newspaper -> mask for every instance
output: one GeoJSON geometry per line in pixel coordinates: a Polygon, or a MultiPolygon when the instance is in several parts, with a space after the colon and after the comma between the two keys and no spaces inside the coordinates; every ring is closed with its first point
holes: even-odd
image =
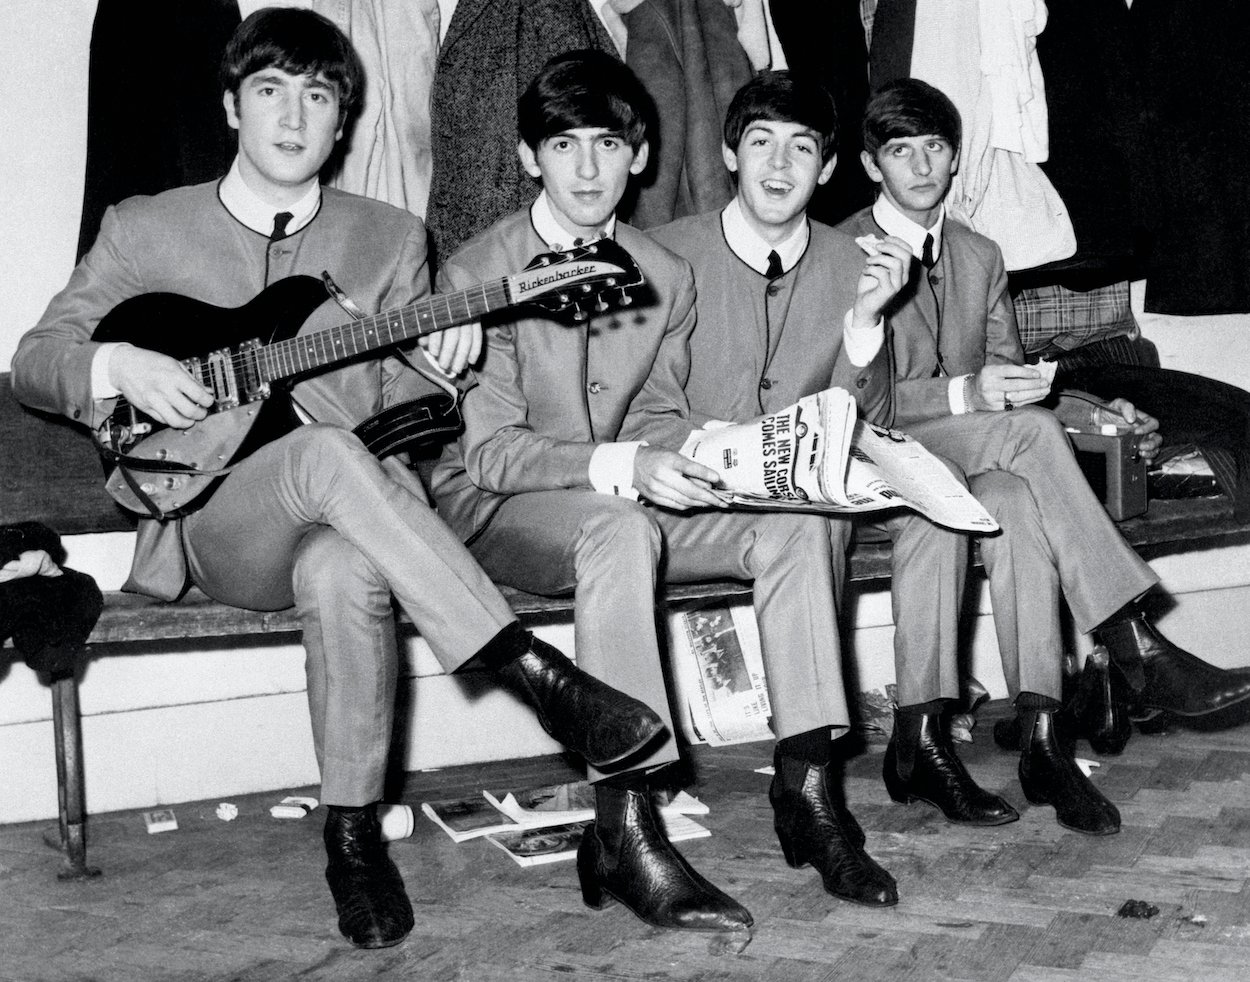
{"type": "MultiPolygon", "coordinates": [[[[495,809],[523,829],[542,828],[588,821],[595,817],[594,792],[591,784],[580,782],[544,786],[507,793],[500,798],[488,790],[483,790],[484,799],[495,809]]],[[[667,802],[659,803],[661,815],[705,815],[709,813],[709,807],[683,790],[678,790],[667,802]]]]}
{"type": "Polygon", "coordinates": [[[852,513],[906,506],[951,529],[982,533],[997,531],[998,524],[940,461],[909,436],[857,420],[855,400],[844,389],[832,388],[804,397],[791,406],[748,422],[693,433],[682,453],[720,473],[725,486],[713,490],[732,508],[852,513]]]}
{"type": "Polygon", "coordinates": [[[723,602],[668,614],[670,645],[678,703],[688,711],[682,722],[690,726],[686,736],[716,746],[772,738],[768,725],[771,713],[754,610],[749,604],[723,602]]]}
{"type": "MultiPolygon", "coordinates": [[[[485,836],[488,842],[501,849],[517,864],[524,867],[574,860],[584,833],[590,822],[581,821],[562,825],[537,828],[527,828],[517,832],[495,833],[485,836]]],[[[660,819],[665,828],[666,836],[672,843],[711,836],[711,831],[684,814],[663,814],[660,819]]]]}

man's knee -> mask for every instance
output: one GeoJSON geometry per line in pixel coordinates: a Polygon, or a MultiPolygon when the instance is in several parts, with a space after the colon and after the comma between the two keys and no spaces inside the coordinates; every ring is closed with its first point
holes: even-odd
{"type": "Polygon", "coordinates": [[[372,467],[378,463],[356,435],[341,427],[330,424],[311,423],[299,427],[282,438],[284,451],[295,472],[307,476],[319,476],[333,473],[342,466],[356,464],[363,461],[372,467]]]}
{"type": "Polygon", "coordinates": [[[997,517],[999,513],[1010,514],[1025,504],[1031,504],[1032,498],[1028,483],[1022,478],[1010,472],[1001,470],[992,470],[975,476],[970,483],[970,489],[974,495],[991,514],[997,517]]]}
{"type": "Polygon", "coordinates": [[[1070,447],[1063,425],[1050,410],[1031,405],[1018,408],[1004,415],[1014,429],[1023,436],[1038,444],[1061,446],[1067,451],[1070,447]]]}
{"type": "Polygon", "coordinates": [[[335,608],[348,601],[364,602],[379,610],[390,609],[390,589],[376,566],[355,546],[330,527],[322,525],[306,534],[296,551],[292,583],[297,603],[301,608],[311,605],[319,608],[335,608]]]}
{"type": "MultiPolygon", "coordinates": [[[[998,523],[1004,537],[1040,525],[1040,514],[1029,484],[1022,478],[1008,471],[992,470],[974,477],[970,483],[970,489],[986,510],[998,523]]],[[[990,536],[983,541],[982,551],[996,547],[998,537],[990,536]]]]}
{"type": "Polygon", "coordinates": [[[638,502],[612,496],[603,496],[602,502],[584,518],[578,529],[578,551],[608,549],[634,555],[641,553],[649,554],[657,561],[662,547],[662,533],[651,512],[638,502]]]}
{"type": "MultiPolygon", "coordinates": [[[[777,512],[755,515],[750,531],[752,565],[758,569],[779,562],[813,562],[828,569],[832,555],[831,537],[836,534],[829,519],[823,516],[777,512]]],[[[842,522],[849,529],[851,523],[842,522]]]]}

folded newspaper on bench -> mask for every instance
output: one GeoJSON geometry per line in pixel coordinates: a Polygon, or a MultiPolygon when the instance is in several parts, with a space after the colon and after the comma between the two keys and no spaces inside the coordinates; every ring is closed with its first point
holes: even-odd
{"type": "Polygon", "coordinates": [[[855,400],[843,389],[832,388],[803,398],[787,408],[749,422],[701,430],[691,436],[682,453],[720,473],[725,487],[712,490],[733,508],[852,513],[907,506],[948,528],[983,533],[998,530],[997,523],[941,462],[911,437],[857,420],[855,400]]]}

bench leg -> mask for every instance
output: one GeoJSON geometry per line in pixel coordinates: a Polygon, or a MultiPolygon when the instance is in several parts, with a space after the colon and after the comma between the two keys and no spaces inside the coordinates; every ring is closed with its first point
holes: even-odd
{"type": "Polygon", "coordinates": [[[86,865],[86,826],[85,787],[82,760],[82,742],[76,674],[72,670],[52,677],[52,693],[58,787],[59,821],[59,848],[64,851],[64,862],[57,878],[64,880],[88,878],[100,875],[101,870],[86,865]]]}

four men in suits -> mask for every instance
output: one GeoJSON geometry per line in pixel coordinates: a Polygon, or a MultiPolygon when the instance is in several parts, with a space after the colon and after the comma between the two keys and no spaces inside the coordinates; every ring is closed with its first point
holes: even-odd
{"type": "MultiPolygon", "coordinates": [[[[1035,406],[1050,395],[1047,377],[1023,362],[998,247],[946,216],[942,202],[958,159],[959,115],[940,92],[912,79],[891,84],[868,105],[862,163],[880,199],[835,230],[806,219],[807,202],[835,168],[836,117],[829,95],[784,73],[764,73],[741,89],[726,118],[724,158],[738,185],[730,206],[644,235],[615,220],[616,204],[648,162],[648,97],[633,73],[609,55],[579,50],[548,61],[519,100],[520,163],[543,188],[537,201],[469,240],[440,270],[439,287],[456,290],[522,269],[535,253],[613,238],[636,260],[648,286],[636,306],[566,327],[540,317],[499,316],[485,340],[477,324],[423,341],[424,352],[356,363],[298,383],[293,403],[303,425],[252,452],[186,515],[142,521],[130,587],[173,599],[191,582],[222,601],[256,609],[299,608],[308,652],[309,698],[327,815],[327,877],[345,936],[364,948],[398,943],[413,926],[411,903],[379,837],[375,811],[385,770],[397,668],[391,598],[405,609],[449,672],[473,659],[533,706],[544,726],[589,761],[597,813],[577,855],[582,899],[594,908],[616,899],[652,925],[685,929],[748,929],[752,915],[693,869],[668,841],[653,802],[654,771],[677,759],[653,613],[656,582],[729,577],[752,581],[778,740],[770,799],[785,860],[815,866],[830,894],[872,907],[897,903],[895,880],[873,860],[843,794],[830,730],[848,726],[836,608],[851,523],[817,516],[728,512],[713,491],[721,476],[679,452],[699,425],[747,419],[834,384],[850,390],[867,420],[904,427],[965,477],[1004,530],[982,542],[1006,676],[1019,712],[1020,780],[1029,801],[1054,804],[1061,824],[1092,835],[1118,831],[1119,813],[1078,769],[1058,735],[1061,593],[1081,630],[1093,632],[1131,672],[1144,705],[1198,716],[1250,698],[1250,676],[1218,670],[1170,644],[1148,623],[1137,602],[1158,580],[1118,534],[1078,470],[1058,420],[1068,414],[1136,428],[1153,454],[1157,423],[1123,400],[1060,400],[1055,413],[1035,406]],[[406,466],[374,459],[349,430],[367,416],[428,389],[426,370],[456,376],[478,356],[461,438],[446,449],[432,480],[441,520],[406,466]],[[541,593],[575,591],[578,668],[520,628],[491,579],[541,593]]],[[[214,409],[214,396],[162,351],[91,340],[98,321],[124,298],[163,289],[232,308],[280,277],[329,269],[353,299],[375,313],[428,293],[423,226],[405,212],[321,187],[317,179],[361,93],[360,63],[337,28],[309,11],[267,9],[245,20],[223,59],[224,112],[240,137],[237,161],[221,181],[125,202],[107,212],[99,239],[13,358],[15,390],[25,402],[98,427],[121,396],[162,425],[189,430],[214,409]]],[[[990,826],[1018,817],[1007,801],[978,787],[951,747],[942,711],[957,691],[955,644],[967,540],[909,513],[882,523],[892,537],[899,705],[884,776],[895,800],[928,800],[954,822],[990,826]]],[[[302,329],[312,331],[343,317],[329,302],[302,329]]]]}

